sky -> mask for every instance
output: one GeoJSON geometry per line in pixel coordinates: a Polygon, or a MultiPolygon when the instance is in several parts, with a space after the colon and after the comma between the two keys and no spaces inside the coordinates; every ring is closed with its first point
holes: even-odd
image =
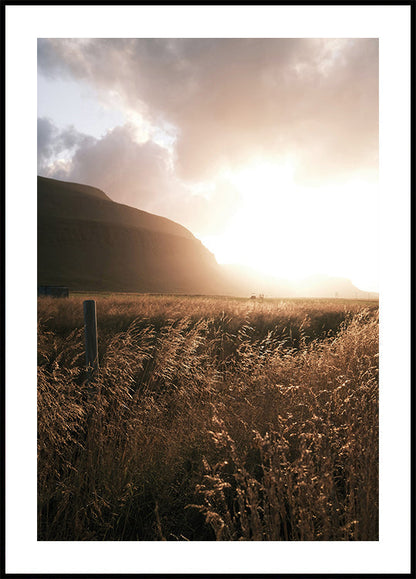
{"type": "Polygon", "coordinates": [[[115,201],[173,219],[191,230],[215,255],[219,263],[239,263],[280,278],[299,279],[315,273],[346,277],[364,291],[378,291],[379,234],[378,229],[379,193],[378,174],[379,56],[377,39],[353,38],[349,39],[281,38],[84,39],[42,38],[38,42],[38,175],[98,186],[115,201]]]}

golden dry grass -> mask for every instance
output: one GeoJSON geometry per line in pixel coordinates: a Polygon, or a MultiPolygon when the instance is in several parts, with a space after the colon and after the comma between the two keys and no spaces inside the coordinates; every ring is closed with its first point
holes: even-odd
{"type": "Polygon", "coordinates": [[[84,366],[82,296],[63,300],[39,299],[38,386],[38,539],[46,540],[378,540],[378,308],[376,303],[306,300],[252,302],[222,298],[143,296],[98,297],[97,303],[101,369],[90,384],[84,366]]]}

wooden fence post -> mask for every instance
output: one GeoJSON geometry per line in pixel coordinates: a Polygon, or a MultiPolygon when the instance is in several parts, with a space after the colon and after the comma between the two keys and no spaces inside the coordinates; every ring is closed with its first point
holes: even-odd
{"type": "Polygon", "coordinates": [[[96,304],[95,300],[85,300],[83,303],[85,335],[85,343],[86,365],[91,371],[97,370],[99,366],[98,353],[97,323],[96,310],[96,304]]]}

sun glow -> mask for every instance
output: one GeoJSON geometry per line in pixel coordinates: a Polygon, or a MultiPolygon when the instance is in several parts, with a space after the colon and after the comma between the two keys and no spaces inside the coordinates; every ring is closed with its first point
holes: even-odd
{"type": "Polygon", "coordinates": [[[364,289],[376,290],[377,282],[368,278],[368,259],[377,260],[377,185],[363,181],[356,181],[338,185],[314,187],[299,186],[295,179],[295,166],[291,161],[282,163],[256,162],[228,175],[229,180],[240,193],[240,204],[223,231],[219,235],[203,237],[202,241],[215,255],[219,263],[238,263],[274,277],[296,280],[315,274],[325,274],[348,278],[364,289]]]}

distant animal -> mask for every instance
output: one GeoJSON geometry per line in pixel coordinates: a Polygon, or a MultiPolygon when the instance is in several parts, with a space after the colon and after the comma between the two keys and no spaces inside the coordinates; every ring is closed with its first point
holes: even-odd
{"type": "Polygon", "coordinates": [[[259,299],[257,300],[262,301],[264,300],[264,294],[259,294],[258,298],[256,294],[252,294],[250,297],[251,300],[255,300],[259,299]]]}

